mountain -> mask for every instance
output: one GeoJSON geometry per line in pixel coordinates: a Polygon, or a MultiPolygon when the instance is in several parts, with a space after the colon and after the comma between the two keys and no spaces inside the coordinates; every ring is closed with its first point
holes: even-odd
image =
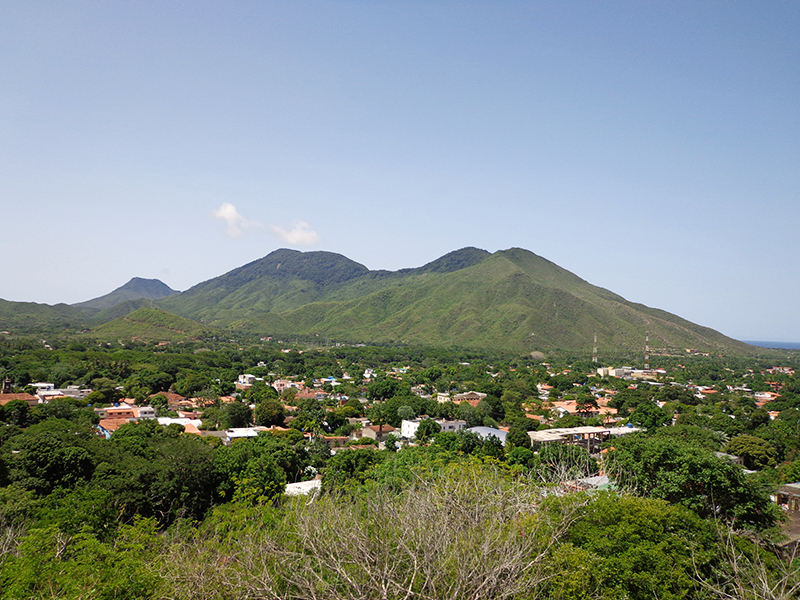
{"type": "Polygon", "coordinates": [[[134,277],[124,285],[105,295],[91,300],[71,305],[80,309],[92,309],[87,312],[95,312],[110,308],[127,301],[143,299],[155,300],[179,293],[157,279],[146,279],[134,277]]]}
{"type": "Polygon", "coordinates": [[[462,248],[420,267],[392,271],[372,270],[346,257],[330,252],[305,252],[283,249],[177,294],[157,280],[134,280],[108,295],[76,306],[53,306],[0,301],[0,328],[19,332],[44,330],[59,331],[96,326],[89,334],[114,338],[170,339],[207,336],[206,328],[225,329],[275,336],[323,336],[346,342],[415,344],[494,348],[524,352],[563,350],[590,353],[595,333],[601,355],[641,352],[647,333],[653,353],[683,351],[687,348],[737,355],[765,354],[769,352],[734,340],[662,310],[631,302],[608,290],[593,285],[544,258],[519,247],[493,253],[475,248],[462,248]]]}
{"type": "Polygon", "coordinates": [[[284,336],[317,334],[353,342],[395,342],[501,348],[521,351],[590,349],[596,332],[599,345],[607,351],[629,351],[642,348],[648,332],[654,351],[691,348],[748,355],[754,348],[661,310],[630,302],[615,293],[592,285],[572,273],[527,250],[515,248],[491,254],[475,248],[460,249],[419,268],[376,272],[334,253],[279,250],[259,260],[156,303],[165,310],[218,327],[236,327],[256,333],[284,336]]]}

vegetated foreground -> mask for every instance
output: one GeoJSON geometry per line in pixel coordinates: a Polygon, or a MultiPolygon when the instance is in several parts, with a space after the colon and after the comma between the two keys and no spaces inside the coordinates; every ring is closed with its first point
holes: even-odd
{"type": "Polygon", "coordinates": [[[790,365],[700,358],[682,362],[664,357],[660,382],[641,384],[593,373],[594,363],[535,364],[523,357],[479,355],[418,348],[345,348],[289,350],[277,344],[113,348],[17,340],[0,344],[0,377],[16,384],[15,393],[34,392],[31,382],[51,380],[58,386],[91,384],[94,391],[82,400],[61,398],[33,406],[14,398],[0,408],[0,598],[758,598],[796,598],[800,576],[796,563],[776,551],[781,513],[768,496],[781,483],[798,480],[800,390],[790,365]],[[160,415],[175,416],[165,395],[178,392],[202,404],[202,428],[209,432],[256,423],[289,425],[223,446],[219,436],[188,434],[182,426],[143,419],[122,425],[106,439],[97,436],[97,406],[106,410],[122,396],[152,403],[160,415]],[[595,455],[578,445],[531,445],[530,431],[596,424],[599,396],[609,397],[619,418],[648,431],[620,436],[595,455]],[[349,419],[365,418],[389,426],[420,415],[508,429],[505,442],[469,431],[443,432],[433,419],[422,419],[411,445],[389,436],[384,449],[358,435],[349,419]],[[430,394],[475,390],[486,395],[476,406],[436,401],[430,394]],[[286,497],[286,484],[313,479],[320,472],[322,490],[309,496],[286,497]],[[305,400],[291,386],[278,394],[278,379],[326,382],[305,400]],[[751,391],[777,388],[781,393],[768,405],[776,418],[754,404],[751,391]],[[580,491],[582,481],[602,471],[611,478],[606,490],[580,491]],[[229,399],[239,373],[265,378],[229,399]],[[349,433],[352,441],[332,455],[328,445],[349,433]],[[579,413],[557,416],[558,404],[580,404],[579,413]],[[735,453],[753,472],[714,452],[735,453]]]}
{"type": "Polygon", "coordinates": [[[369,484],[316,496],[257,503],[243,497],[213,510],[201,524],[179,523],[165,534],[159,534],[155,519],[140,519],[121,527],[113,540],[104,541],[88,526],[69,536],[54,526],[31,529],[18,540],[13,529],[6,530],[3,560],[4,598],[176,598],[195,599],[282,598],[437,598],[792,598],[798,574],[745,538],[737,538],[716,522],[702,519],[684,507],[622,493],[557,493],[557,489],[477,462],[459,461],[421,474],[412,469],[401,487],[369,484]]]}

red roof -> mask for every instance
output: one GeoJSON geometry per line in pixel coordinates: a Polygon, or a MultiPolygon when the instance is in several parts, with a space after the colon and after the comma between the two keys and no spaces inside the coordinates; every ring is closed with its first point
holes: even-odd
{"type": "Polygon", "coordinates": [[[112,433],[118,429],[123,425],[129,422],[131,419],[123,418],[107,418],[99,420],[99,426],[108,431],[112,433]]]}
{"type": "Polygon", "coordinates": [[[30,404],[34,404],[38,403],[38,397],[25,393],[13,393],[11,394],[0,394],[0,405],[3,406],[12,401],[17,400],[22,400],[30,404]]]}

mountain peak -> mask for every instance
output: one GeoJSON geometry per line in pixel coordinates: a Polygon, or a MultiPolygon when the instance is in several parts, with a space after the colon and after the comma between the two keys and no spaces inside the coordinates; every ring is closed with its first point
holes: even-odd
{"type": "Polygon", "coordinates": [[[488,251],[474,247],[466,247],[453,251],[435,260],[420,267],[417,271],[422,272],[448,273],[469,267],[482,261],[490,255],[488,251]]]}
{"type": "Polygon", "coordinates": [[[110,308],[125,301],[143,299],[155,300],[179,293],[157,279],[149,279],[134,277],[126,283],[108,294],[85,302],[74,304],[74,307],[101,310],[110,308]]]}

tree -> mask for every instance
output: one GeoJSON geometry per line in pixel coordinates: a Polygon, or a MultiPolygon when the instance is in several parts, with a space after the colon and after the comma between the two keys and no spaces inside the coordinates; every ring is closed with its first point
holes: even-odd
{"type": "Polygon", "coordinates": [[[367,398],[371,401],[384,401],[396,395],[400,383],[394,379],[384,377],[371,382],[367,387],[367,398]]]}
{"type": "Polygon", "coordinates": [[[531,439],[526,430],[520,428],[512,425],[509,429],[506,439],[506,446],[509,450],[516,447],[531,448],[531,439]]]}
{"type": "Polygon", "coordinates": [[[761,529],[773,526],[777,519],[777,508],[770,501],[766,493],[745,477],[741,467],[717,456],[712,452],[675,439],[649,438],[639,435],[629,435],[615,442],[615,449],[608,453],[606,461],[607,472],[620,487],[633,489],[642,494],[685,506],[704,518],[719,518],[744,526],[761,529]]]}
{"type": "Polygon", "coordinates": [[[47,494],[57,487],[69,488],[90,479],[94,470],[94,459],[90,449],[95,447],[96,441],[89,430],[80,428],[70,421],[53,418],[28,428],[25,432],[11,439],[8,443],[12,451],[9,466],[9,476],[12,481],[43,496],[47,494]]]}
{"type": "Polygon", "coordinates": [[[584,447],[568,444],[549,443],[544,445],[540,448],[534,464],[534,470],[542,481],[548,482],[559,482],[586,477],[596,474],[597,470],[597,465],[584,447]]]}
{"type": "Polygon", "coordinates": [[[24,427],[28,424],[29,418],[30,408],[26,401],[17,399],[9,402],[4,406],[4,418],[6,423],[19,427],[24,427]]]}
{"type": "Polygon", "coordinates": [[[695,573],[712,553],[717,542],[713,523],[706,522],[682,507],[670,505],[663,501],[609,493],[594,494],[582,512],[582,516],[570,527],[566,543],[556,553],[555,560],[565,566],[557,572],[544,596],[550,598],[621,598],[642,599],[655,597],[674,600],[698,597],[695,573]],[[699,560],[693,550],[704,557],[699,560]]]}
{"type": "Polygon", "coordinates": [[[280,495],[284,492],[286,484],[286,477],[284,472],[277,464],[273,457],[263,454],[252,458],[248,463],[241,479],[237,479],[233,501],[254,504],[262,504],[280,495]]]}
{"type": "Polygon", "coordinates": [[[397,445],[399,440],[397,436],[393,434],[389,434],[386,438],[384,444],[386,449],[392,451],[397,451],[397,445]]]}
{"type": "Polygon", "coordinates": [[[257,403],[254,413],[255,424],[261,426],[279,426],[283,425],[285,417],[285,412],[282,404],[279,400],[272,398],[268,398],[257,403]]]}
{"type": "Polygon", "coordinates": [[[101,378],[93,379],[91,383],[93,392],[99,392],[103,397],[103,402],[108,403],[114,403],[122,397],[121,391],[118,388],[118,383],[108,378],[101,378]]]}
{"type": "Polygon", "coordinates": [[[237,428],[246,427],[252,423],[252,411],[248,405],[238,401],[233,401],[226,405],[223,411],[223,417],[225,428],[237,428]]]}
{"type": "Polygon", "coordinates": [[[743,459],[745,466],[749,469],[759,470],[765,467],[774,467],[777,462],[777,451],[769,442],[758,437],[742,434],[736,436],[730,440],[725,449],[725,451],[743,459]]]}
{"type": "Polygon", "coordinates": [[[156,411],[156,415],[160,417],[163,416],[167,416],[170,411],[168,398],[164,395],[159,393],[149,399],[149,405],[156,411]]]}
{"type": "Polygon", "coordinates": [[[435,435],[441,431],[441,425],[432,419],[428,418],[422,420],[419,424],[415,436],[416,441],[422,443],[426,443],[435,435]]]}
{"type": "Polygon", "coordinates": [[[185,397],[190,397],[206,389],[209,389],[213,383],[207,375],[191,372],[183,378],[178,380],[173,387],[177,393],[185,397]]]}
{"type": "Polygon", "coordinates": [[[372,449],[358,449],[340,452],[331,457],[323,472],[322,479],[322,488],[329,491],[355,484],[361,484],[367,479],[370,469],[381,462],[385,454],[372,449]]]}
{"type": "Polygon", "coordinates": [[[416,412],[412,406],[406,405],[398,407],[397,411],[398,417],[402,420],[408,420],[412,419],[416,416],[416,412]]]}
{"type": "Polygon", "coordinates": [[[654,401],[648,400],[644,400],[630,413],[630,421],[634,424],[642,427],[649,431],[656,430],[671,421],[672,415],[657,405],[654,401]]]}
{"type": "Polygon", "coordinates": [[[597,399],[594,395],[584,388],[581,389],[576,400],[576,404],[578,412],[584,415],[597,409],[598,409],[598,404],[597,399]]]}

